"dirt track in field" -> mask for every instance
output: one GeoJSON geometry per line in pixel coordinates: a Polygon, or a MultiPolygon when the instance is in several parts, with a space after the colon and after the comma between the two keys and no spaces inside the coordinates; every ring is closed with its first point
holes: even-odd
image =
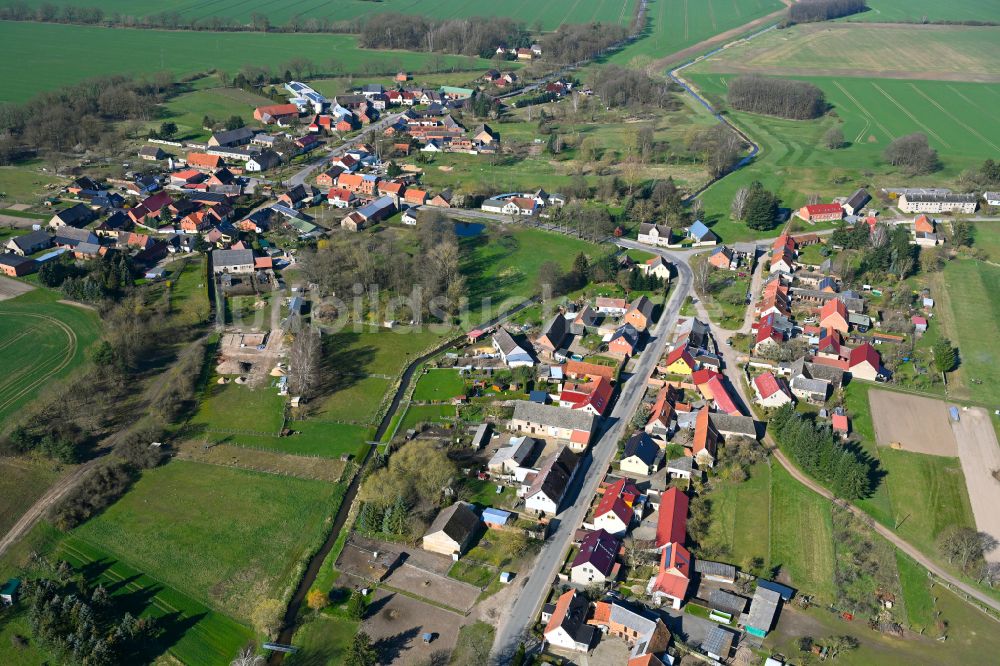
{"type": "Polygon", "coordinates": [[[960,453],[949,423],[948,404],[943,401],[924,397],[871,389],[869,393],[870,407],[878,446],[888,446],[893,442],[900,442],[904,451],[957,458],[960,453]]]}
{"type": "MultiPolygon", "coordinates": [[[[964,474],[977,529],[1000,539],[1000,486],[1000,482],[992,474],[1000,468],[1000,448],[989,412],[981,408],[969,408],[961,412],[959,421],[951,424],[955,437],[958,441],[959,456],[964,474]]],[[[986,554],[987,562],[1000,562],[1000,547],[986,554]]]]}
{"type": "Polygon", "coordinates": [[[0,276],[0,301],[14,298],[35,289],[32,285],[9,278],[5,276],[0,276]]]}

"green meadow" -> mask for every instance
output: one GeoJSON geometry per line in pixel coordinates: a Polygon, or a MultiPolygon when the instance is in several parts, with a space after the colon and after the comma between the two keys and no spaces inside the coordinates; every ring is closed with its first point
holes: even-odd
{"type": "Polygon", "coordinates": [[[76,529],[73,534],[198,601],[244,620],[249,620],[256,605],[263,599],[284,599],[296,581],[301,565],[323,539],[327,520],[338,510],[345,486],[190,462],[174,461],[162,467],[147,471],[128,493],[104,512],[76,529]]]}
{"type": "Polygon", "coordinates": [[[180,76],[215,69],[234,72],[247,65],[277,66],[295,58],[306,58],[325,67],[335,65],[338,71],[353,72],[442,69],[447,68],[472,69],[479,58],[410,52],[359,49],[354,36],[341,34],[306,34],[144,30],[27,22],[0,22],[0,40],[8,53],[18,53],[18,58],[6,58],[0,65],[0,77],[6,83],[0,91],[0,101],[23,101],[42,91],[76,83],[87,78],[117,74],[145,74],[166,70],[180,76]]]}
{"type": "Polygon", "coordinates": [[[1000,6],[992,0],[951,0],[945,3],[934,0],[867,0],[870,11],[848,17],[844,20],[853,21],[888,22],[900,21],[919,23],[925,21],[987,21],[1000,22],[1000,6]]]}

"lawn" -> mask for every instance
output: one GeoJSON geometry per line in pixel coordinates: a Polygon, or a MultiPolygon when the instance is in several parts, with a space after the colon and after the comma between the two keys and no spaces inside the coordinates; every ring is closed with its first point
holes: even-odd
{"type": "MultiPolygon", "coordinates": [[[[60,179],[38,171],[35,166],[22,164],[18,166],[8,166],[0,167],[0,191],[4,196],[5,203],[36,203],[46,196],[50,191],[46,190],[46,185],[62,183],[60,179]]],[[[0,215],[9,212],[0,210],[0,215]]]]}
{"type": "Polygon", "coordinates": [[[960,397],[967,397],[1000,406],[1000,375],[996,372],[1000,359],[1000,343],[995,335],[984,335],[984,332],[1000,330],[1000,301],[996,298],[1000,291],[1000,267],[973,260],[956,260],[948,263],[943,273],[947,294],[939,308],[950,306],[954,332],[952,342],[958,346],[961,358],[959,368],[951,381],[959,380],[964,386],[964,390],[953,383],[952,391],[960,397]]]}
{"type": "MultiPolygon", "coordinates": [[[[963,169],[980,164],[984,158],[996,154],[1000,142],[982,129],[1000,122],[1000,84],[981,84],[965,82],[815,77],[802,77],[823,89],[834,111],[814,121],[793,121],[740,112],[729,113],[731,118],[761,145],[761,154],[750,164],[709,188],[702,196],[706,221],[727,242],[762,236],[731,219],[728,212],[735,191],[756,179],[778,194],[785,207],[796,208],[814,194],[825,200],[845,193],[861,183],[876,187],[903,181],[905,176],[883,162],[881,154],[892,139],[914,132],[925,132],[932,146],[938,150],[943,167],[933,175],[904,179],[912,185],[950,183],[963,169]],[[832,127],[841,127],[848,145],[835,151],[823,147],[823,135],[832,127]],[[959,99],[961,104],[941,105],[939,99],[959,99]]],[[[684,73],[718,108],[724,109],[726,82],[736,74],[706,74],[707,63],[684,73]]]]}
{"type": "MultiPolygon", "coordinates": [[[[333,60],[340,72],[419,70],[456,68],[467,70],[477,66],[478,58],[413,52],[360,49],[353,35],[148,30],[138,29],[113,29],[100,27],[27,22],[0,22],[0,39],[10,52],[20,54],[17,59],[5,59],[0,69],[0,77],[6,82],[0,93],[0,101],[23,101],[42,91],[76,83],[87,78],[117,74],[144,74],[166,70],[180,76],[213,69],[234,72],[247,65],[277,66],[296,58],[307,58],[327,66],[333,60]]],[[[161,3],[149,3],[158,12],[165,9],[161,3]]],[[[133,15],[136,11],[129,6],[125,11],[133,15]]]]}
{"type": "Polygon", "coordinates": [[[448,576],[454,579],[471,584],[477,587],[483,588],[487,586],[497,574],[494,570],[486,566],[465,560],[459,560],[453,564],[448,573],[448,576]]]}
{"type": "Polygon", "coordinates": [[[770,566],[770,543],[768,522],[771,511],[771,467],[764,462],[751,468],[749,478],[741,483],[717,483],[715,488],[708,496],[711,503],[711,526],[702,548],[713,553],[712,557],[732,562],[746,570],[751,569],[751,562],[756,558],[763,560],[765,568],[770,566]]]}
{"type": "Polygon", "coordinates": [[[454,666],[464,666],[468,664],[480,663],[481,656],[484,652],[482,646],[492,645],[495,635],[495,628],[483,621],[478,621],[460,627],[456,646],[448,663],[454,666]]]}
{"type": "Polygon", "coordinates": [[[650,60],[659,59],[713,37],[723,32],[736,28],[784,7],[780,0],[731,0],[725,3],[718,0],[697,3],[686,0],[650,0],[647,9],[647,29],[643,37],[610,58],[611,62],[621,65],[646,65],[650,60]]]}
{"type": "Polygon", "coordinates": [[[337,391],[320,399],[319,405],[313,415],[316,419],[359,424],[369,424],[373,422],[379,407],[390,388],[391,382],[383,377],[370,376],[364,377],[337,391]]]}
{"type": "Polygon", "coordinates": [[[714,321],[725,330],[739,330],[743,324],[747,308],[746,295],[750,286],[750,277],[739,277],[737,272],[726,270],[712,269],[709,279],[709,290],[711,295],[705,305],[714,321]]]}
{"type": "Polygon", "coordinates": [[[327,523],[343,498],[344,486],[174,460],[162,468],[146,471],[130,492],[103,513],[75,530],[74,535],[126,561],[136,568],[206,604],[244,620],[250,618],[255,606],[265,599],[285,599],[304,563],[323,538],[327,523]]]}
{"type": "Polygon", "coordinates": [[[216,442],[246,447],[272,450],[295,455],[320,456],[337,458],[345,454],[351,455],[355,460],[361,460],[368,448],[367,442],[374,436],[374,428],[371,427],[314,420],[294,420],[287,423],[287,427],[292,431],[291,435],[280,437],[276,435],[260,435],[214,431],[200,433],[194,432],[189,436],[197,441],[216,442]]]}
{"type": "MultiPolygon", "coordinates": [[[[273,0],[250,0],[238,3],[193,3],[188,0],[104,0],[101,5],[106,14],[119,13],[132,16],[144,16],[177,12],[182,18],[201,19],[220,17],[248,23],[254,13],[263,14],[274,26],[282,25],[293,17],[327,19],[332,21],[349,20],[386,12],[412,14],[441,19],[464,18],[483,16],[507,16],[531,26],[539,22],[545,30],[551,30],[563,23],[607,22],[629,25],[635,5],[635,0],[586,0],[582,3],[578,0],[552,0],[544,3],[528,4],[484,4],[475,0],[440,0],[434,3],[413,3],[407,0],[382,0],[376,4],[354,0],[311,0],[295,3],[280,3],[273,0]]],[[[80,6],[75,0],[55,0],[49,4],[80,6]]],[[[27,5],[34,6],[45,4],[42,0],[28,0],[27,5]]]]}
{"type": "Polygon", "coordinates": [[[403,418],[399,425],[398,432],[406,432],[407,430],[415,428],[418,423],[425,422],[434,422],[443,423],[448,422],[454,419],[456,415],[456,407],[449,405],[411,405],[407,409],[403,418]]]}
{"type": "Polygon", "coordinates": [[[447,369],[430,369],[425,373],[421,375],[414,390],[412,400],[419,402],[445,402],[455,397],[465,393],[466,385],[465,379],[461,376],[457,370],[447,369]]]}
{"type": "Polygon", "coordinates": [[[974,248],[983,250],[993,262],[1000,263],[1000,227],[994,222],[978,222],[974,223],[974,248]]]}
{"type": "Polygon", "coordinates": [[[317,614],[308,619],[295,633],[295,645],[299,648],[299,652],[290,655],[283,661],[290,666],[338,666],[345,663],[347,653],[360,626],[360,622],[339,617],[332,617],[325,614],[317,614]]]}
{"type": "MultiPolygon", "coordinates": [[[[788,577],[791,585],[805,594],[816,595],[820,600],[831,602],[835,597],[831,508],[828,502],[794,480],[782,467],[775,465],[772,469],[771,535],[771,556],[769,564],[772,568],[777,567],[788,577]]],[[[752,525],[742,527],[762,529],[765,524],[762,516],[758,516],[752,525]]]]}
{"type": "Polygon", "coordinates": [[[6,534],[10,528],[23,514],[48,488],[59,476],[51,463],[36,462],[26,458],[1,458],[0,463],[0,534],[6,534]]]}
{"type": "Polygon", "coordinates": [[[284,411],[285,399],[269,386],[261,386],[253,388],[230,381],[226,384],[218,384],[215,375],[208,384],[198,410],[191,421],[192,425],[207,432],[262,435],[279,435],[284,421],[284,411]]]}
{"type": "Polygon", "coordinates": [[[9,423],[9,419],[51,382],[66,376],[85,361],[89,347],[97,338],[100,331],[98,314],[91,309],[57,302],[60,297],[57,293],[43,289],[37,289],[13,299],[0,302],[0,366],[4,371],[0,379],[0,432],[9,423]]]}

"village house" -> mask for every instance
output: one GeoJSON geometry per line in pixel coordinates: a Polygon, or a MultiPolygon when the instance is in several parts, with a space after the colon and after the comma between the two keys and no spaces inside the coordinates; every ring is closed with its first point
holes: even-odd
{"type": "Polygon", "coordinates": [[[53,245],[59,248],[63,248],[72,250],[82,243],[99,244],[99,237],[88,229],[78,229],[71,227],[60,227],[55,230],[52,240],[53,245]]]}
{"type": "Polygon", "coordinates": [[[52,228],[68,227],[81,228],[85,226],[96,218],[95,214],[89,207],[82,203],[78,203],[53,215],[48,224],[52,228]]]}
{"type": "Polygon", "coordinates": [[[388,218],[396,211],[396,207],[392,197],[382,197],[354,211],[342,220],[342,227],[352,231],[358,231],[366,227],[388,218]]]}
{"type": "Polygon", "coordinates": [[[38,263],[33,259],[8,253],[0,254],[0,273],[9,277],[20,277],[35,272],[38,268],[38,263]]]}
{"type": "Polygon", "coordinates": [[[422,538],[422,549],[449,556],[456,559],[464,553],[479,527],[480,523],[479,518],[469,503],[459,501],[440,511],[422,538]]]}
{"type": "Polygon", "coordinates": [[[213,273],[216,275],[227,273],[242,274],[248,274],[253,273],[255,264],[253,251],[249,249],[239,250],[228,249],[230,250],[216,250],[212,252],[212,259],[213,273]]]}
{"type": "Polygon", "coordinates": [[[665,247],[671,245],[672,233],[672,229],[666,225],[644,223],[640,225],[637,237],[637,241],[645,244],[665,247]]]}
{"type": "Polygon", "coordinates": [[[975,212],[978,205],[978,196],[974,194],[937,194],[908,192],[899,197],[898,204],[899,210],[904,213],[939,213],[954,212],[970,214],[975,212]]]}
{"type": "Polygon", "coordinates": [[[843,205],[844,212],[849,216],[855,216],[860,214],[864,208],[872,199],[869,193],[863,188],[858,188],[847,200],[843,205]]]}
{"type": "Polygon", "coordinates": [[[633,326],[639,331],[645,331],[652,322],[652,318],[654,305],[644,294],[633,301],[630,305],[624,316],[624,321],[633,326]]]}
{"type": "Polygon", "coordinates": [[[646,275],[651,275],[667,283],[671,276],[671,264],[660,256],[656,256],[639,265],[640,271],[646,275]]]}
{"type": "Polygon", "coordinates": [[[535,344],[539,350],[551,356],[555,354],[560,348],[569,333],[567,319],[562,313],[557,313],[544,328],[540,336],[536,339],[535,344]]]}
{"type": "Polygon", "coordinates": [[[838,221],[842,219],[844,215],[844,209],[840,204],[813,204],[804,206],[799,209],[798,213],[801,218],[807,222],[813,223],[820,222],[829,222],[838,221]]]}
{"type": "Polygon", "coordinates": [[[609,379],[602,377],[598,377],[583,384],[565,382],[559,396],[559,406],[575,410],[582,410],[598,416],[603,416],[610,404],[610,400],[613,393],[613,387],[609,379]]]}
{"type": "Polygon", "coordinates": [[[627,307],[627,301],[622,298],[596,297],[594,308],[598,313],[615,317],[621,316],[625,314],[627,307]]]}
{"type": "Polygon", "coordinates": [[[626,323],[616,329],[612,335],[608,343],[608,352],[620,358],[629,357],[634,353],[638,343],[639,336],[639,332],[631,323],[626,323]]]}
{"type": "Polygon", "coordinates": [[[699,467],[714,467],[715,457],[719,436],[717,431],[710,420],[710,413],[707,408],[703,408],[698,412],[695,422],[695,427],[692,445],[692,454],[699,467]]]}
{"type": "Polygon", "coordinates": [[[595,510],[593,524],[595,529],[601,529],[613,535],[623,535],[627,532],[635,517],[635,505],[641,496],[641,493],[632,481],[627,479],[620,479],[606,488],[595,510]]]}
{"type": "Polygon", "coordinates": [[[622,639],[630,649],[629,658],[627,666],[662,666],[663,662],[655,655],[664,653],[668,648],[671,637],[670,631],[661,619],[652,616],[644,609],[634,607],[619,599],[612,599],[608,601],[596,601],[592,619],[587,623],[605,630],[607,635],[622,639]]]}
{"type": "Polygon", "coordinates": [[[836,331],[845,334],[849,332],[848,312],[845,304],[840,298],[833,298],[824,303],[819,312],[819,326],[824,329],[836,331]]]}
{"type": "Polygon", "coordinates": [[[645,432],[655,437],[663,439],[673,433],[675,424],[673,402],[674,388],[665,385],[658,393],[652,409],[649,420],[644,428],[645,432]]]}
{"type": "Polygon", "coordinates": [[[32,254],[41,250],[46,249],[52,245],[52,237],[47,233],[43,231],[33,231],[24,235],[11,238],[5,245],[6,251],[22,257],[32,254]]]}
{"type": "Polygon", "coordinates": [[[696,368],[696,363],[692,355],[688,349],[687,345],[680,345],[673,349],[667,356],[664,364],[667,373],[676,375],[687,376],[691,375],[696,368]]]}
{"type": "Polygon", "coordinates": [[[506,365],[511,368],[518,367],[532,367],[534,364],[534,360],[529,352],[518,344],[507,330],[500,326],[492,338],[492,345],[506,365]]]}
{"type": "Polygon", "coordinates": [[[880,356],[873,346],[865,342],[851,350],[848,361],[848,367],[852,377],[869,381],[877,381],[882,375],[882,369],[880,356]]]}
{"type": "Polygon", "coordinates": [[[511,438],[506,446],[500,447],[488,461],[487,469],[491,475],[501,478],[513,477],[518,483],[523,482],[526,475],[533,471],[526,467],[528,461],[534,454],[539,441],[530,437],[522,436],[511,438]]]}
{"type": "Polygon", "coordinates": [[[711,253],[708,260],[711,265],[716,268],[726,270],[734,270],[738,265],[735,255],[730,249],[725,246],[717,246],[711,253]]]}
{"type": "Polygon", "coordinates": [[[299,108],[293,104],[274,104],[255,108],[253,117],[257,121],[266,125],[276,123],[284,123],[298,118],[299,114],[299,108]]]}
{"type": "Polygon", "coordinates": [[[556,442],[567,443],[573,451],[582,451],[586,449],[597,424],[597,417],[588,411],[544,405],[522,400],[514,402],[514,413],[509,426],[510,430],[537,436],[556,442]]]}
{"type": "Polygon", "coordinates": [[[687,233],[688,237],[694,241],[695,246],[709,246],[717,244],[720,240],[718,236],[707,227],[702,221],[698,220],[689,227],[687,233]]]}
{"type": "Polygon", "coordinates": [[[570,581],[579,585],[601,584],[614,579],[618,569],[615,560],[621,545],[620,539],[602,529],[598,529],[587,533],[581,542],[579,550],[570,567],[570,581]]]}
{"type": "Polygon", "coordinates": [[[589,304],[581,309],[573,320],[570,325],[570,332],[574,335],[584,335],[597,329],[601,318],[589,304]]]}
{"type": "Polygon", "coordinates": [[[358,199],[352,191],[345,188],[332,187],[328,190],[327,197],[327,201],[329,205],[339,208],[347,208],[352,207],[357,203],[358,199]]]}
{"type": "Polygon", "coordinates": [[[159,161],[165,159],[168,155],[159,146],[153,145],[147,145],[140,148],[138,155],[139,158],[147,161],[159,161]]]}
{"type": "Polygon", "coordinates": [[[554,607],[543,632],[544,640],[554,647],[577,652],[587,652],[595,639],[596,628],[586,623],[589,610],[589,603],[584,595],[574,590],[570,590],[561,595],[554,607]]]}
{"type": "Polygon", "coordinates": [[[766,372],[756,376],[753,380],[753,387],[758,402],[763,406],[767,408],[777,408],[794,401],[791,392],[784,379],[776,377],[771,372],[766,372]]]}
{"type": "Polygon", "coordinates": [[[692,573],[692,558],[689,552],[680,541],[667,543],[661,553],[659,572],[651,581],[648,590],[655,603],[661,604],[666,600],[674,610],[679,610],[686,597],[692,573]]]}
{"type": "Polygon", "coordinates": [[[556,515],[568,488],[576,472],[579,460],[577,456],[565,446],[548,458],[537,471],[528,473],[521,483],[518,495],[524,499],[526,510],[539,514],[556,515]]]}
{"type": "Polygon", "coordinates": [[[656,470],[657,464],[660,458],[660,449],[653,441],[650,435],[642,430],[632,435],[626,442],[618,467],[624,472],[644,476],[652,475],[656,470]]]}
{"type": "Polygon", "coordinates": [[[277,167],[281,162],[281,157],[274,151],[269,149],[265,149],[249,158],[245,164],[245,170],[249,172],[262,172],[277,167]]]}

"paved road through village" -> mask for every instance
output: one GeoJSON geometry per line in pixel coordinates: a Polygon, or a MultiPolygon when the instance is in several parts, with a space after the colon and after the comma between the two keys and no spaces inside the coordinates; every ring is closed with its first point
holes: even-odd
{"type": "Polygon", "coordinates": [[[683,302],[691,289],[691,274],[689,269],[680,273],[675,280],[669,299],[631,376],[624,383],[619,397],[596,442],[581,462],[562,512],[557,517],[559,522],[554,534],[547,539],[512,607],[499,622],[493,649],[499,655],[509,654],[525,636],[529,627],[537,618],[545,598],[560,568],[574,533],[583,520],[599,484],[617,450],[617,443],[626,432],[632,417],[644,396],[647,381],[665,348],[670,333],[673,329],[683,302]]]}

